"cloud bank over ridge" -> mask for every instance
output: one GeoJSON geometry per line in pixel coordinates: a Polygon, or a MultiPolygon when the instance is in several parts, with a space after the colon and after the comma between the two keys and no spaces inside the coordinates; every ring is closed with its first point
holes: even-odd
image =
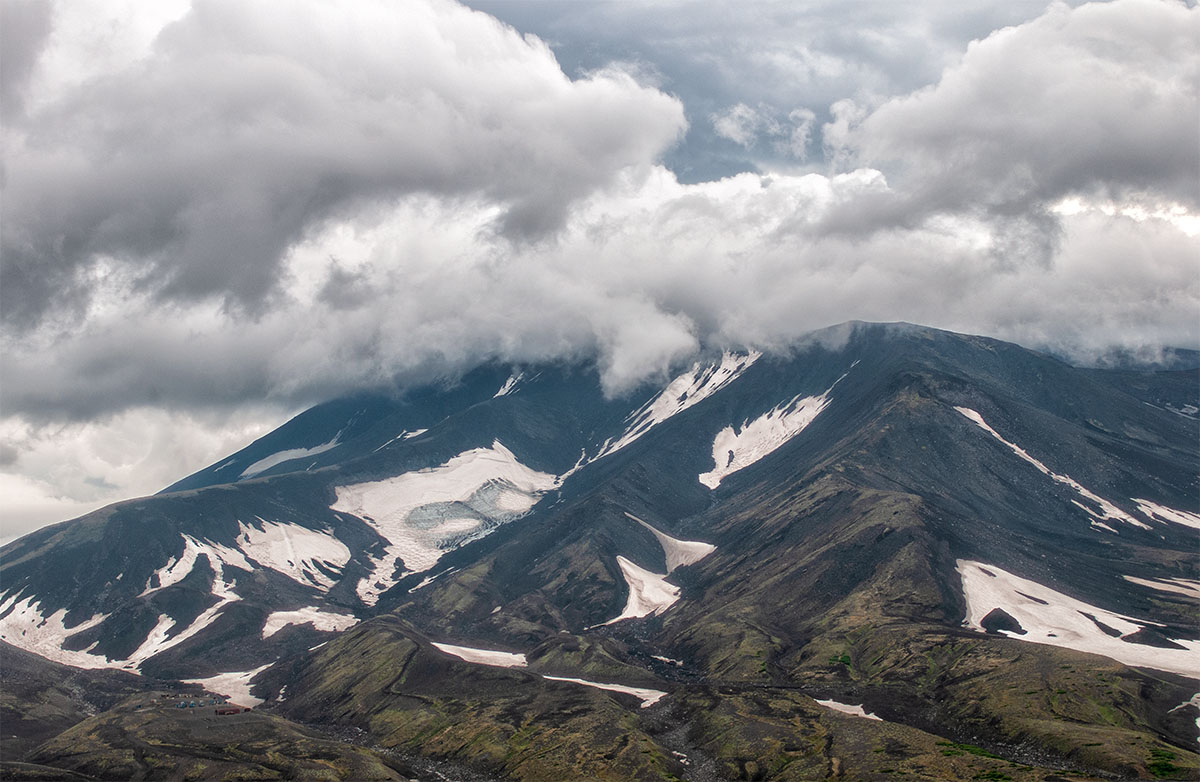
{"type": "MultiPolygon", "coordinates": [[[[4,0],[5,21],[19,17],[24,36],[5,61],[3,337],[5,433],[19,455],[53,450],[54,432],[90,427],[200,427],[215,413],[266,403],[286,411],[358,386],[415,383],[489,361],[597,360],[610,391],[620,394],[710,346],[782,349],[808,330],[846,320],[906,320],[1064,350],[1084,358],[1115,346],[1198,345],[1200,282],[1197,272],[1200,58],[1200,12],[1179,3],[1131,0],[1049,8],[970,44],[930,84],[891,96],[847,95],[825,106],[774,107],[753,97],[703,118],[749,154],[763,152],[756,171],[686,185],[664,162],[688,131],[684,104],[644,66],[614,65],[568,78],[548,44],[447,0],[340,7],[309,0],[282,17],[272,5],[218,0],[163,4],[151,20],[112,0],[89,7],[4,0]]],[[[13,470],[37,473],[30,456],[17,456],[13,470]]],[[[101,464],[83,474],[113,474],[101,464]]]]}

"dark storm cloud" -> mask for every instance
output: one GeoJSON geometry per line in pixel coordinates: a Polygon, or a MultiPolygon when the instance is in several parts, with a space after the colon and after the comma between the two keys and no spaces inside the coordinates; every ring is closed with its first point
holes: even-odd
{"type": "Polygon", "coordinates": [[[0,4],[0,118],[6,123],[14,120],[21,112],[25,100],[24,87],[51,30],[51,5],[43,0],[3,0],[0,4]]]}
{"type": "Polygon", "coordinates": [[[50,96],[6,133],[3,315],[10,325],[35,325],[51,305],[88,294],[87,267],[96,260],[134,267],[161,298],[187,300],[216,294],[249,311],[276,287],[280,260],[290,246],[324,223],[409,192],[486,197],[497,205],[499,230],[518,238],[556,229],[573,201],[602,185],[624,166],[646,164],[684,129],[678,102],[611,69],[569,82],[546,48],[485,16],[444,1],[407,4],[402,14],[386,3],[356,3],[351,12],[315,2],[296,4],[285,15],[269,4],[198,0],[187,15],[161,32],[148,56],[50,96]]]}

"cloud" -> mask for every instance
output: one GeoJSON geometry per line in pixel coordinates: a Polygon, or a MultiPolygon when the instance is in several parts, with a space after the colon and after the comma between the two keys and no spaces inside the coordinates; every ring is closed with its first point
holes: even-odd
{"type": "Polygon", "coordinates": [[[51,522],[75,517],[121,499],[153,493],[209,461],[212,455],[233,452],[287,420],[287,410],[252,403],[230,412],[204,413],[137,407],[93,421],[37,425],[10,417],[0,421],[0,493],[6,498],[0,516],[0,545],[51,522]]]}
{"type": "Polygon", "coordinates": [[[650,62],[660,77],[656,82],[683,101],[690,123],[685,142],[667,152],[667,164],[686,182],[699,182],[749,170],[795,169],[798,161],[819,162],[821,144],[815,132],[805,158],[787,146],[763,142],[746,149],[721,136],[711,120],[740,104],[783,122],[799,106],[816,113],[816,128],[831,119],[827,108],[846,97],[868,110],[891,97],[907,94],[937,81],[944,68],[957,62],[967,44],[1005,26],[1019,25],[1044,13],[1048,0],[1022,0],[966,6],[952,0],[919,0],[907,3],[872,2],[838,3],[825,0],[747,0],[735,4],[661,0],[655,2],[547,3],[540,0],[471,0],[467,2],[549,42],[568,74],[584,73],[613,60],[650,62]]]}
{"type": "MultiPolygon", "coordinates": [[[[205,0],[154,35],[132,36],[108,72],[83,80],[71,67],[33,67],[28,84],[59,84],[46,96],[30,90],[28,115],[6,139],[4,293],[25,302],[0,337],[6,423],[26,495],[88,503],[107,483],[134,493],[134,471],[151,462],[94,460],[104,439],[142,428],[199,443],[187,468],[167,459],[153,489],[215,458],[235,439],[207,440],[203,428],[252,404],[267,423],[316,401],[366,386],[401,388],[487,362],[596,361],[613,395],[669,374],[701,348],[752,347],[783,351],[810,330],[846,320],[910,321],[1057,349],[1087,360],[1114,346],[1200,345],[1195,248],[1200,218],[1194,187],[1199,56],[1192,47],[1200,10],[1142,0],[1048,9],[1043,15],[984,37],[947,64],[939,80],[892,97],[839,93],[821,113],[799,100],[724,97],[701,114],[711,132],[789,164],[695,183],[662,164],[662,153],[685,125],[679,101],[612,68],[570,81],[545,46],[483,16],[443,2],[407,5],[404,25],[371,3],[327,17],[315,4],[287,26],[253,6],[205,0]],[[96,427],[75,452],[70,427],[96,427]]],[[[55,54],[53,31],[38,63],[73,61],[55,54]]],[[[674,90],[670,67],[663,67],[661,89],[674,90]]],[[[833,46],[849,61],[857,41],[833,46]]]]}
{"type": "Polygon", "coordinates": [[[613,68],[573,81],[566,79],[548,48],[487,16],[443,0],[408,3],[402,9],[380,0],[343,8],[312,0],[291,6],[285,16],[272,3],[196,0],[185,15],[162,28],[143,57],[114,60],[77,84],[60,78],[29,112],[5,132],[5,202],[3,316],[10,325],[31,325],[68,300],[86,306],[88,269],[97,262],[130,267],[161,300],[187,301],[215,295],[248,309],[261,304],[276,288],[280,261],[291,246],[326,223],[411,193],[485,198],[496,205],[499,231],[515,239],[541,235],[559,226],[570,204],[608,182],[620,169],[650,164],[685,128],[679,102],[613,68]]]}
{"type": "Polygon", "coordinates": [[[804,108],[794,109],[786,114],[786,118],[777,118],[768,107],[752,108],[743,103],[738,103],[723,112],[712,115],[711,120],[716,134],[735,143],[748,150],[757,146],[760,138],[766,139],[775,153],[783,157],[801,161],[806,159],[816,116],[811,110],[804,108]]]}
{"type": "Polygon", "coordinates": [[[1200,36],[1200,13],[1180,3],[1151,0],[1124,0],[1071,8],[1055,3],[1041,17],[1020,26],[1003,29],[969,46],[961,62],[946,70],[937,84],[880,105],[838,142],[855,148],[857,163],[889,168],[892,181],[906,190],[907,214],[977,207],[998,216],[1031,213],[1072,193],[1125,201],[1144,199],[1183,204],[1194,212],[1200,209],[1200,146],[1196,142],[1196,120],[1200,113],[1200,70],[1195,45],[1200,36]]]}

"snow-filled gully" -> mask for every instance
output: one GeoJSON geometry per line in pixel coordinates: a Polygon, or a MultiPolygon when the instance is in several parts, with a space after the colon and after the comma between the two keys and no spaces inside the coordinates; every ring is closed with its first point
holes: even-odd
{"type": "Polygon", "coordinates": [[[641,567],[621,555],[616,560],[628,587],[629,593],[625,607],[619,615],[601,624],[609,625],[628,619],[659,615],[679,599],[679,588],[666,580],[668,575],[678,567],[693,564],[714,551],[716,547],[711,544],[695,541],[686,541],[674,538],[658,530],[643,520],[626,512],[628,518],[650,531],[658,541],[664,552],[668,574],[656,574],[641,567]]]}
{"type": "Polygon", "coordinates": [[[1058,474],[1049,469],[1046,465],[1015,444],[1006,439],[990,426],[977,411],[956,405],[955,410],[1003,444],[1016,455],[1056,482],[1070,487],[1083,498],[1099,508],[1098,512],[1082,502],[1072,502],[1093,517],[1092,526],[1111,532],[1116,531],[1104,522],[1110,520],[1120,521],[1144,529],[1150,529],[1149,525],[1138,520],[1109,501],[1088,490],[1069,476],[1058,474]]]}
{"type": "Polygon", "coordinates": [[[1194,677],[1200,674],[1200,640],[1171,639],[1179,648],[1164,648],[1137,643],[1127,639],[1144,628],[1157,623],[1120,614],[1083,602],[1031,580],[1019,577],[993,565],[967,560],[958,560],[957,569],[961,577],[967,612],[964,625],[978,631],[985,632],[982,622],[993,610],[1001,609],[1020,625],[1020,630],[1000,630],[1003,635],[1023,641],[1061,647],[1102,655],[1128,665],[1172,672],[1194,677]]]}
{"type": "Polygon", "coordinates": [[[712,445],[713,469],[698,476],[698,481],[714,491],[724,478],[757,462],[781,447],[805,429],[828,406],[833,389],[846,377],[848,373],[838,378],[828,389],[816,396],[797,396],[752,420],[744,421],[739,429],[729,425],[716,434],[712,445]]]}
{"type": "MultiPolygon", "coordinates": [[[[470,663],[510,668],[528,668],[525,654],[475,648],[434,642],[432,645],[444,653],[470,663]]],[[[633,695],[642,701],[641,707],[646,708],[656,703],[668,694],[664,691],[609,683],[595,682],[576,678],[555,676],[542,674],[533,674],[549,681],[572,683],[593,688],[633,695]]]]}

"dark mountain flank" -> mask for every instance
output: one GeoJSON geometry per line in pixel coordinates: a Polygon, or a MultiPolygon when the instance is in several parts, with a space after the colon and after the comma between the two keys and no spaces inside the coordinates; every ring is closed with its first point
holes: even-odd
{"type": "Polygon", "coordinates": [[[5,759],[102,778],[116,773],[207,778],[238,773],[321,778],[604,779],[1196,779],[1200,677],[1200,429],[1200,370],[1081,369],[1011,344],[902,324],[848,324],[813,334],[789,354],[727,353],[705,357],[666,385],[610,400],[589,366],[490,368],[400,397],[364,394],[318,405],[248,447],[168,488],[26,536],[0,551],[0,640],[94,679],[105,698],[86,709],[50,682],[14,686],[7,675],[34,659],[5,646],[5,759]],[[225,717],[189,712],[155,695],[168,683],[257,708],[241,744],[224,751],[225,717]],[[159,765],[126,762],[169,743],[159,765]]]}

